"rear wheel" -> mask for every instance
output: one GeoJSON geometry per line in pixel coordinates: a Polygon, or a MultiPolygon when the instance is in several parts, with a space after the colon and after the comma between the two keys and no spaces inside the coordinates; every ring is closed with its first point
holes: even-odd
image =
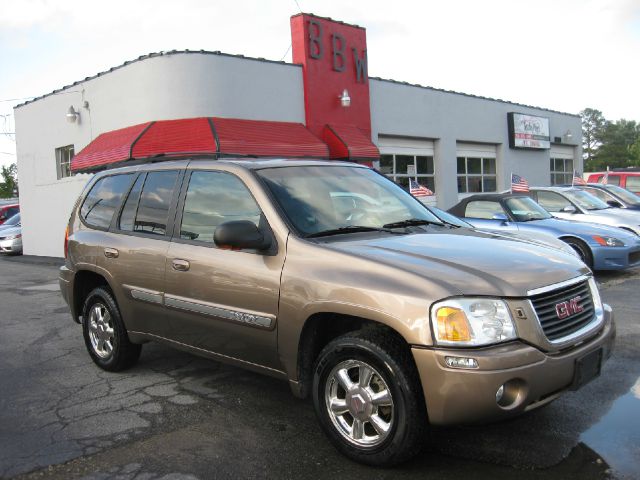
{"type": "Polygon", "coordinates": [[[338,450],[355,461],[376,466],[390,466],[409,459],[419,451],[427,426],[425,406],[418,376],[408,347],[384,331],[366,330],[344,335],[330,342],[321,352],[315,367],[313,390],[315,411],[323,429],[338,450]]]}
{"type": "Polygon", "coordinates": [[[571,238],[564,238],[562,240],[573,248],[578,254],[580,258],[589,268],[593,268],[593,256],[591,251],[589,247],[585,243],[580,240],[571,238]]]}
{"type": "Polygon", "coordinates": [[[110,290],[104,287],[98,287],[89,293],[83,307],[83,334],[86,347],[93,361],[101,368],[108,371],[119,371],[133,366],[139,358],[141,350],[141,345],[130,342],[116,302],[110,290]]]}

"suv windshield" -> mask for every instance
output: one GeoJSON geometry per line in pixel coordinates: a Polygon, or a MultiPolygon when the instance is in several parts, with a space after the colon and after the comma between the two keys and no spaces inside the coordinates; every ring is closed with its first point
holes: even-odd
{"type": "Polygon", "coordinates": [[[351,232],[393,228],[433,223],[442,224],[429,210],[400,187],[391,181],[369,169],[359,167],[339,166],[293,166],[261,169],[256,172],[262,178],[291,223],[302,236],[320,236],[313,234],[351,232]],[[362,227],[357,229],[344,227],[362,227]]]}
{"type": "Polygon", "coordinates": [[[523,197],[519,198],[512,198],[505,201],[507,207],[515,219],[520,222],[526,221],[537,220],[552,218],[552,215],[550,214],[542,207],[532,199],[527,197],[523,197]]]}
{"type": "Polygon", "coordinates": [[[610,208],[610,206],[596,197],[589,193],[585,191],[577,190],[567,190],[562,193],[567,197],[567,198],[586,210],[598,210],[610,208]]]}

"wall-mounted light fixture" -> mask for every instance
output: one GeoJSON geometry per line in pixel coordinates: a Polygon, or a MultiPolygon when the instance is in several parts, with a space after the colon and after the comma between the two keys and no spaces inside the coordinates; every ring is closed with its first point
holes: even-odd
{"type": "Polygon", "coordinates": [[[344,89],[341,95],[338,96],[339,99],[342,106],[343,107],[349,107],[351,102],[351,97],[350,99],[349,93],[347,89],[344,89]]]}
{"type": "Polygon", "coordinates": [[[79,112],[75,110],[73,106],[70,106],[66,114],[66,118],[69,123],[76,123],[80,118],[80,114],[79,112]]]}
{"type": "Polygon", "coordinates": [[[567,141],[571,140],[573,136],[572,132],[569,130],[567,130],[564,135],[564,139],[567,141]]]}

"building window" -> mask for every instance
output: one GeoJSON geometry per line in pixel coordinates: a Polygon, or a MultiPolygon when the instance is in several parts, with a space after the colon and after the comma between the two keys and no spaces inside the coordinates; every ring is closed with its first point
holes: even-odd
{"type": "Polygon", "coordinates": [[[59,179],[72,176],[70,165],[71,167],[71,161],[74,156],[74,145],[69,145],[64,147],[56,148],[55,150],[57,170],[57,178],[59,179]]]}
{"type": "Polygon", "coordinates": [[[574,168],[572,159],[560,158],[550,158],[550,181],[551,185],[571,184],[572,182],[574,168]]]}
{"type": "Polygon", "coordinates": [[[433,156],[397,154],[385,154],[380,156],[380,172],[407,190],[409,189],[409,180],[412,179],[436,193],[434,174],[434,163],[433,156]]]}
{"type": "Polygon", "coordinates": [[[457,181],[459,193],[494,192],[497,190],[496,174],[496,158],[469,157],[457,157],[457,181]]]}

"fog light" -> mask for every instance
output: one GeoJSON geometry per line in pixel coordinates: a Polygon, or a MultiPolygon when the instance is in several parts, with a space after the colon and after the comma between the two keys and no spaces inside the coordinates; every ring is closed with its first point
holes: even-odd
{"type": "Polygon", "coordinates": [[[452,368],[456,368],[473,369],[478,368],[478,362],[473,358],[456,357],[452,357],[446,356],[445,358],[445,362],[448,366],[452,368]]]}
{"type": "Polygon", "coordinates": [[[496,394],[496,402],[499,404],[504,394],[505,387],[503,386],[505,385],[501,385],[497,391],[496,394]]]}

